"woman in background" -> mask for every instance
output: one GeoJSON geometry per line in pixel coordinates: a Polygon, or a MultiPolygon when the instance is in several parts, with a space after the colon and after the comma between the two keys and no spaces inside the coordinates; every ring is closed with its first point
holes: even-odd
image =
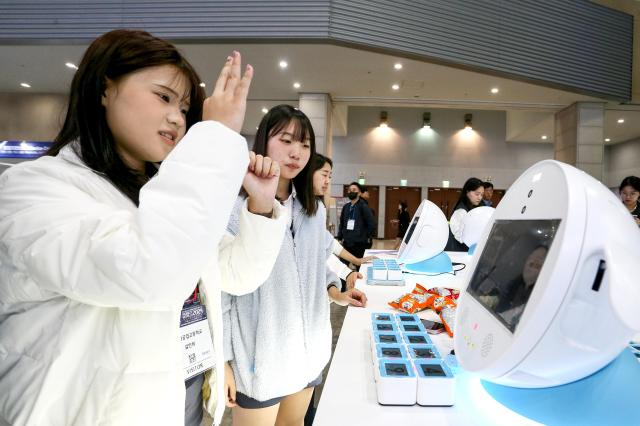
{"type": "Polygon", "coordinates": [[[406,233],[408,229],[411,219],[407,209],[408,207],[406,201],[401,201],[398,207],[398,231],[396,239],[396,243],[395,250],[399,249],[406,233]]]}
{"type": "MultiPolygon", "coordinates": [[[[343,259],[358,267],[365,263],[369,262],[376,257],[372,256],[366,256],[362,258],[357,258],[343,247],[333,236],[328,230],[327,232],[327,244],[331,246],[333,255],[329,257],[327,263],[330,269],[337,274],[340,279],[346,282],[346,289],[353,288],[357,279],[362,278],[362,274],[353,270],[343,263],[337,258],[343,259]]],[[[311,171],[313,174],[313,181],[314,193],[324,205],[324,197],[329,191],[332,174],[332,170],[333,164],[331,159],[321,154],[316,153],[311,160],[311,171]]]]}
{"type": "Polygon", "coordinates": [[[622,202],[633,217],[636,223],[640,226],[640,204],[639,200],[640,194],[640,178],[635,176],[629,176],[624,178],[619,187],[619,191],[622,202]]]}
{"type": "Polygon", "coordinates": [[[444,251],[468,251],[469,247],[463,243],[462,238],[464,227],[464,219],[469,211],[481,205],[484,192],[484,184],[482,180],[472,177],[467,180],[464,185],[449,222],[450,221],[449,238],[444,251]]]}

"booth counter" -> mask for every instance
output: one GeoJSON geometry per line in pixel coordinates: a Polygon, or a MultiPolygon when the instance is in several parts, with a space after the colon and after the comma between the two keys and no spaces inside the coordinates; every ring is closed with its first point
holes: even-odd
{"type": "MultiPolygon", "coordinates": [[[[429,287],[446,287],[460,289],[469,270],[465,268],[455,275],[445,274],[432,277],[404,274],[405,286],[377,286],[367,285],[364,279],[358,280],[356,287],[365,292],[369,301],[366,308],[349,307],[347,311],[316,413],[314,426],[357,425],[475,425],[535,425],[539,424],[519,415],[504,407],[487,394],[478,378],[460,371],[456,375],[456,392],[455,403],[452,407],[386,406],[378,404],[372,361],[371,344],[371,314],[375,312],[396,312],[387,303],[412,291],[416,283],[429,287]]],[[[444,358],[453,348],[453,340],[445,332],[430,337],[444,358]]],[[[450,257],[454,263],[468,264],[471,258],[466,253],[450,252],[450,257]]],[[[419,317],[430,320],[440,320],[432,310],[418,312],[419,317]]],[[[366,252],[382,258],[394,258],[394,256],[373,250],[366,252]]],[[[365,277],[369,264],[361,266],[361,271],[365,277]]]]}

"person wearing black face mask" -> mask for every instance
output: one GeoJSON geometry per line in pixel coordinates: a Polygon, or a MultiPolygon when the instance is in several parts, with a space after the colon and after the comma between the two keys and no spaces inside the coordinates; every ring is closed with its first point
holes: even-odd
{"type": "Polygon", "coordinates": [[[343,207],[341,214],[337,238],[342,244],[344,248],[358,258],[362,258],[370,240],[374,232],[375,221],[371,211],[367,205],[360,197],[362,190],[361,186],[356,182],[352,182],[349,186],[347,196],[351,201],[343,207]]]}

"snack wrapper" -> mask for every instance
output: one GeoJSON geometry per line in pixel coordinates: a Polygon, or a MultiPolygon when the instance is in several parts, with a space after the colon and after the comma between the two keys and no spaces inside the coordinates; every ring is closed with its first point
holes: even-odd
{"type": "Polygon", "coordinates": [[[457,300],[460,294],[460,290],[443,287],[435,287],[427,290],[424,286],[417,284],[412,292],[400,297],[393,301],[388,303],[392,308],[412,314],[427,309],[431,309],[438,314],[449,336],[453,337],[454,329],[455,316],[457,305],[457,300]]]}

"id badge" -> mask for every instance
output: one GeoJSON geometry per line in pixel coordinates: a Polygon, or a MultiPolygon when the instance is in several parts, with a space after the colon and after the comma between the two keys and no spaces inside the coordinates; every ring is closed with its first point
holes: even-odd
{"type": "Polygon", "coordinates": [[[180,322],[180,342],[183,352],[183,363],[185,375],[185,380],[211,369],[215,363],[212,339],[208,322],[205,306],[197,302],[182,308],[180,322]]]}
{"type": "Polygon", "coordinates": [[[347,230],[354,230],[355,226],[355,219],[349,219],[347,223],[347,230]]]}

